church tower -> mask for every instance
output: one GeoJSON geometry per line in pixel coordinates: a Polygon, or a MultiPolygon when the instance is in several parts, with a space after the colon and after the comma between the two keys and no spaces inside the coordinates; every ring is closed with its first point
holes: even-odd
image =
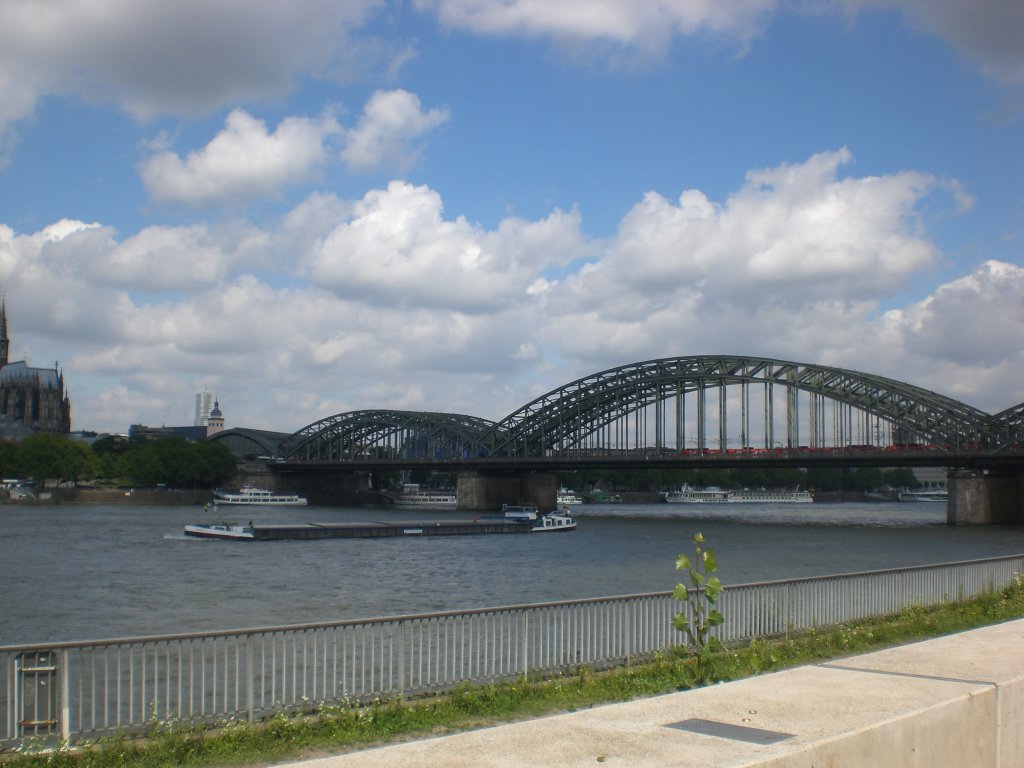
{"type": "Polygon", "coordinates": [[[8,423],[16,423],[35,431],[67,434],[71,429],[70,410],[70,400],[66,392],[63,374],[56,362],[52,369],[30,367],[26,361],[9,361],[10,342],[6,314],[6,301],[4,296],[0,300],[0,415],[8,423]]]}
{"type": "Polygon", "coordinates": [[[0,367],[8,364],[9,358],[9,343],[6,313],[6,302],[4,297],[0,303],[0,367]]]}
{"type": "Polygon", "coordinates": [[[224,429],[224,420],[223,415],[219,407],[219,401],[215,400],[213,409],[210,411],[207,426],[207,437],[224,429]]]}

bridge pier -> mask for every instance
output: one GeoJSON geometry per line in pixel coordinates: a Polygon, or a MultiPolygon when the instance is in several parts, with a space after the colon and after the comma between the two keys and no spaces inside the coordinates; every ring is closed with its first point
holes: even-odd
{"type": "Polygon", "coordinates": [[[951,470],[947,476],[947,487],[949,491],[947,506],[947,524],[952,525],[976,525],[1019,524],[1024,522],[1024,471],[987,472],[983,473],[965,470],[951,470]]]}
{"type": "Polygon", "coordinates": [[[557,490],[557,479],[554,474],[542,473],[495,475],[459,475],[457,482],[458,510],[475,511],[501,510],[502,504],[533,504],[543,513],[555,509],[557,490]]]}

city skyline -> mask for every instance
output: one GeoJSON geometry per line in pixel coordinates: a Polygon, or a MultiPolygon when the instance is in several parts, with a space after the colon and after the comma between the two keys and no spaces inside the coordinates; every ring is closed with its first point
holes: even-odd
{"type": "Polygon", "coordinates": [[[1024,361],[1024,186],[1024,6],[997,0],[962,5],[948,0],[752,0],[724,5],[679,0],[621,1],[358,0],[344,4],[111,0],[105,12],[76,0],[57,0],[43,17],[20,0],[0,7],[0,267],[16,357],[59,361],[73,405],[73,428],[112,432],[177,418],[183,393],[230,392],[232,424],[287,433],[332,414],[369,408],[465,413],[496,420],[554,387],[608,368],[663,357],[717,354],[785,359],[874,373],[933,390],[993,413],[1021,402],[1024,361]]]}

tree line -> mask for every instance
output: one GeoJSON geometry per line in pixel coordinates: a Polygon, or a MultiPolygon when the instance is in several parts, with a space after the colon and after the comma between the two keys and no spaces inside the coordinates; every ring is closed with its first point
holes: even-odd
{"type": "Polygon", "coordinates": [[[115,485],[152,486],[163,484],[169,487],[197,489],[216,487],[236,475],[237,459],[223,444],[214,442],[191,442],[175,437],[133,440],[117,436],[99,438],[91,446],[82,441],[47,433],[38,433],[17,443],[0,441],[0,469],[4,478],[18,478],[23,480],[68,482],[103,481],[115,485]]]}

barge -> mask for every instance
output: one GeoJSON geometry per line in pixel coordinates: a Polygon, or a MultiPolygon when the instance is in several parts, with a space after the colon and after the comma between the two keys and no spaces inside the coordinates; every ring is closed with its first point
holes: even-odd
{"type": "Polygon", "coordinates": [[[191,524],[185,526],[185,535],[191,537],[225,539],[243,541],[308,540],[342,538],[384,538],[404,536],[438,536],[529,533],[534,530],[533,526],[525,523],[505,520],[485,521],[430,521],[417,520],[406,522],[399,521],[377,522],[279,524],[252,524],[244,526],[222,524],[212,525],[191,524]]]}
{"type": "Polygon", "coordinates": [[[553,512],[540,515],[534,506],[516,506],[504,505],[500,516],[482,516],[469,520],[412,521],[262,524],[239,525],[230,523],[210,524],[186,524],[184,532],[187,537],[222,539],[241,541],[305,540],[340,538],[386,538],[402,536],[443,536],[532,533],[575,529],[576,523],[570,514],[553,512]]]}

